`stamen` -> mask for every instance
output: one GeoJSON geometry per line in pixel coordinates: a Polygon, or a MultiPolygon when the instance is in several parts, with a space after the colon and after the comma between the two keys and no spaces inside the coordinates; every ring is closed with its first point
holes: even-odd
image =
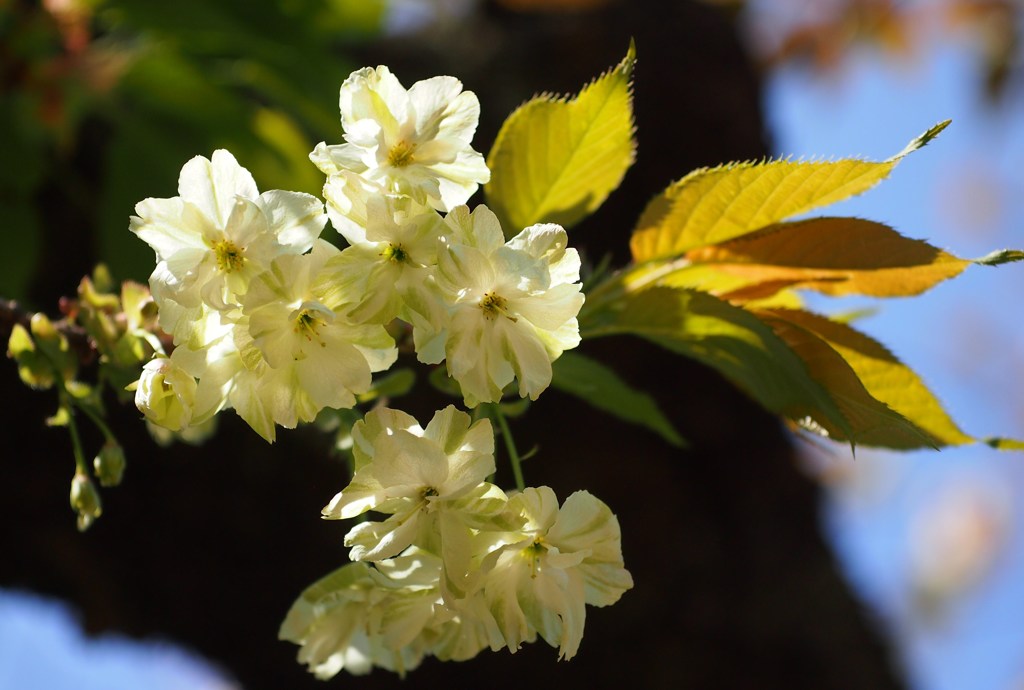
{"type": "Polygon", "coordinates": [[[213,244],[212,248],[215,254],[218,271],[229,273],[240,270],[243,266],[245,262],[244,250],[239,248],[230,240],[222,240],[213,244]]]}
{"type": "Polygon", "coordinates": [[[387,260],[397,263],[404,263],[409,261],[409,256],[400,243],[397,245],[389,243],[389,244],[380,254],[387,260]]]}
{"type": "Polygon", "coordinates": [[[484,313],[485,318],[489,320],[494,320],[499,315],[504,316],[514,322],[518,319],[508,313],[508,301],[504,298],[492,292],[487,292],[478,304],[484,313]]]}
{"type": "Polygon", "coordinates": [[[416,144],[411,144],[403,140],[393,146],[388,153],[388,163],[392,166],[398,168],[402,168],[414,162],[413,154],[416,148],[416,144]]]}
{"type": "Polygon", "coordinates": [[[297,311],[292,313],[294,333],[300,335],[310,342],[317,341],[321,347],[327,346],[319,334],[319,328],[333,322],[333,312],[316,302],[305,302],[297,311]]]}

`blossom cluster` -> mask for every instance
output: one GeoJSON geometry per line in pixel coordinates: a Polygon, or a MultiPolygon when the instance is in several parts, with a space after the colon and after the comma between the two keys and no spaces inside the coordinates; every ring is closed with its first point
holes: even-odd
{"type": "Polygon", "coordinates": [[[137,206],[129,228],[156,251],[157,266],[149,280],[162,328],[173,336],[174,350],[147,363],[136,388],[136,404],[152,423],[183,433],[205,423],[221,410],[232,408],[263,437],[273,442],[277,425],[290,428],[313,419],[321,409],[351,407],[370,387],[372,373],[387,369],[397,358],[397,347],[385,326],[397,318],[409,325],[418,360],[431,364],[446,362],[448,373],[460,384],[466,406],[499,400],[505,387],[517,379],[519,394],[534,399],[551,383],[551,361],[580,341],[576,317],[582,305],[579,258],[558,224],[534,224],[507,241],[496,216],[482,204],[471,211],[464,203],[490,177],[484,158],[470,146],[480,112],[477,98],[452,77],[434,77],[405,89],[384,66],[356,71],[341,86],[340,105],[345,144],[319,144],[309,157],[327,176],[323,191],[326,204],[312,195],[278,190],[259,193],[251,175],[227,150],[190,160],[182,169],[176,198],[146,199],[137,206]],[[328,219],[349,244],[342,251],[320,237],[328,219]]]}
{"type": "Polygon", "coordinates": [[[310,586],[294,604],[281,627],[280,637],[302,645],[298,658],[318,676],[327,679],[343,669],[358,675],[376,666],[403,673],[414,668],[429,654],[444,660],[468,660],[485,648],[515,650],[539,637],[558,649],[560,658],[574,657],[584,632],[585,605],[606,606],[615,603],[633,582],[623,565],[619,524],[608,506],[584,490],[574,493],[560,505],[550,487],[529,488],[510,497],[485,479],[495,471],[493,430],[487,418],[472,423],[469,415],[450,406],[436,413],[424,429],[406,413],[382,407],[370,412],[353,429],[356,470],[351,482],[323,510],[325,518],[353,518],[371,510],[388,516],[385,520],[360,522],[344,537],[353,561],[310,586]]]}
{"type": "MultiPolygon", "coordinates": [[[[196,431],[223,409],[232,408],[260,435],[273,442],[278,425],[288,428],[313,420],[323,408],[349,408],[370,388],[372,375],[394,364],[399,349],[391,333],[402,332],[421,363],[445,364],[469,408],[498,400],[515,380],[520,396],[536,399],[552,381],[552,361],[580,342],[576,317],[583,303],[579,256],[558,224],[534,224],[507,240],[496,215],[483,205],[470,209],[465,202],[491,175],[481,155],[470,146],[480,112],[477,98],[452,77],[434,77],[404,89],[386,67],[355,71],[341,86],[340,105],[345,144],[317,146],[309,157],[326,175],[322,201],[310,195],[277,190],[259,193],[252,177],[227,150],[190,160],[181,171],[177,197],[138,203],[129,228],[156,251],[157,265],[149,281],[160,324],[175,346],[147,363],[136,386],[136,404],[150,422],[183,435],[196,431]],[[342,250],[320,237],[328,220],[348,243],[342,250]]],[[[442,659],[469,659],[485,648],[514,650],[540,636],[571,659],[582,638],[586,606],[613,604],[633,582],[623,566],[618,522],[607,506],[583,490],[561,504],[548,487],[528,488],[511,496],[486,480],[496,471],[491,423],[450,407],[437,412],[425,429],[404,412],[378,406],[352,427],[354,471],[350,484],[323,510],[325,518],[354,518],[372,510],[388,517],[355,525],[344,539],[352,562],[308,588],[289,612],[280,635],[301,645],[300,657],[318,676],[365,672],[375,665],[404,673],[430,654],[442,659]]]]}

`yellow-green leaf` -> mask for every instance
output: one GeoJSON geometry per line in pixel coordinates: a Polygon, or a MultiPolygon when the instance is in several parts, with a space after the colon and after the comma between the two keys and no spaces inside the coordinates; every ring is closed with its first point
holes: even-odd
{"type": "Polygon", "coordinates": [[[698,289],[735,304],[742,304],[749,309],[754,304],[767,307],[799,308],[803,305],[799,295],[792,288],[800,283],[796,280],[760,281],[744,275],[728,272],[729,267],[703,263],[689,265],[671,272],[656,281],[657,285],[698,289]]]}
{"type": "Polygon", "coordinates": [[[852,444],[884,447],[905,450],[937,446],[937,441],[902,415],[871,395],[849,363],[822,338],[813,332],[785,319],[772,317],[769,312],[762,312],[761,317],[803,360],[811,374],[828,392],[837,405],[852,429],[852,435],[848,436],[833,425],[821,424],[818,432],[824,431],[833,440],[848,441],[852,444]]]}
{"type": "Polygon", "coordinates": [[[923,241],[906,238],[884,224],[856,218],[827,217],[774,225],[730,241],[689,251],[685,257],[695,264],[712,265],[721,272],[743,280],[748,286],[763,283],[778,283],[781,287],[798,286],[831,295],[857,294],[882,297],[916,295],[963,271],[971,262],[942,251],[923,241]]]}
{"type": "Polygon", "coordinates": [[[701,362],[716,369],[768,409],[797,421],[809,417],[823,427],[839,429],[846,437],[853,436],[853,430],[829,395],[811,375],[801,359],[764,323],[751,313],[700,291],[665,287],[655,287],[622,295],[613,307],[593,315],[594,322],[587,331],[580,330],[584,337],[628,333],[645,337],[673,351],[701,362]]]}
{"type": "Polygon", "coordinates": [[[940,402],[914,371],[900,361],[880,343],[847,325],[805,311],[783,310],[771,310],[770,315],[796,325],[815,334],[826,342],[848,363],[871,395],[902,415],[929,434],[940,445],[959,445],[971,443],[976,440],[962,431],[945,411],[940,402]]]}
{"type": "Polygon", "coordinates": [[[696,170],[674,183],[648,204],[632,236],[631,245],[634,260],[638,262],[678,255],[693,248],[721,242],[752,232],[785,219],[866,191],[885,178],[904,156],[926,144],[947,126],[949,120],[935,126],[913,141],[900,153],[887,160],[878,162],[856,159],[845,159],[834,161],[806,161],[778,160],[736,163],[696,170]]]}
{"type": "Polygon", "coordinates": [[[506,233],[516,234],[522,228],[541,222],[558,223],[568,228],[596,210],[618,185],[635,158],[635,149],[631,86],[631,75],[636,60],[633,44],[621,63],[585,87],[575,98],[568,100],[546,95],[537,96],[514,111],[504,123],[488,157],[491,180],[485,187],[487,204],[498,216],[506,233]]]}

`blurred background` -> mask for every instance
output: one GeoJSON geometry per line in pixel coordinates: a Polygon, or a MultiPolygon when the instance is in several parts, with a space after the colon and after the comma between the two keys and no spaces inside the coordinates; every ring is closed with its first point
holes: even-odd
{"type": "MultiPolygon", "coordinates": [[[[265,188],[318,192],[323,179],[306,157],[317,141],[340,142],[336,89],[352,69],[387,63],[406,86],[435,74],[454,74],[480,96],[483,112],[474,147],[486,153],[505,115],[536,91],[571,92],[619,60],[635,36],[638,163],[600,212],[573,230],[571,240],[594,263],[607,253],[624,264],[631,226],[650,197],[694,167],[770,155],[886,158],[938,120],[954,119],[939,140],[905,161],[881,187],[828,212],[868,217],[968,258],[1024,244],[1024,82],[1021,77],[1022,6],[1011,0],[784,0],[641,2],[634,0],[141,0],[0,0],[0,295],[49,314],[101,260],[119,277],[145,281],[154,264],[151,250],[127,231],[127,219],[141,198],[173,196],[183,162],[228,147],[265,188]]],[[[580,655],[569,664],[541,645],[455,664],[425,663],[408,682],[548,687],[629,683],[645,688],[1024,688],[1024,467],[1019,456],[975,447],[899,455],[815,444],[794,437],[715,374],[634,340],[583,343],[584,352],[620,367],[635,386],[654,392],[693,447],[681,452],[652,437],[549,390],[514,427],[520,443],[540,450],[526,468],[528,483],[552,485],[560,496],[587,487],[618,512],[635,587],[614,608],[591,611],[580,655]]],[[[293,660],[297,648],[275,639],[284,612],[303,587],[344,562],[343,526],[319,520],[319,509],[347,480],[329,438],[310,428],[286,433],[272,449],[230,414],[206,446],[157,448],[131,408],[110,410],[130,462],[123,487],[104,492],[104,515],[86,534],[77,534],[66,496],[74,462],[64,432],[44,427],[55,401],[21,386],[12,362],[0,365],[0,401],[5,440],[0,472],[0,688],[322,688],[293,660]]],[[[975,269],[919,298],[901,301],[811,300],[816,310],[865,313],[859,325],[915,368],[970,434],[1024,436],[1023,273],[1009,266],[975,269]]],[[[444,401],[422,381],[399,405],[425,420],[444,401]]],[[[400,681],[378,670],[359,686],[398,687],[400,681]]]]}

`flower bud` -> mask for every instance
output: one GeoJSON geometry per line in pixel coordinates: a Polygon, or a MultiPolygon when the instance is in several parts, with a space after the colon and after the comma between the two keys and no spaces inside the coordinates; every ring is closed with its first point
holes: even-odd
{"type": "Polygon", "coordinates": [[[37,389],[49,389],[55,382],[54,369],[48,358],[39,351],[34,340],[27,329],[16,323],[12,329],[8,344],[8,356],[16,360],[20,378],[29,387],[37,389]]]}
{"type": "Polygon", "coordinates": [[[71,485],[70,496],[70,505],[76,512],[78,517],[77,522],[78,530],[85,531],[102,512],[100,496],[89,476],[81,472],[76,472],[71,485]]]}
{"type": "Polygon", "coordinates": [[[136,388],[135,403],[139,410],[153,423],[173,431],[181,431],[190,425],[193,415],[197,386],[196,380],[170,359],[163,357],[158,357],[147,363],[144,367],[136,388]]]}
{"type": "Polygon", "coordinates": [[[44,313],[34,313],[30,320],[30,329],[38,351],[43,354],[66,382],[74,379],[77,373],[78,361],[65,336],[49,318],[44,313]]]}
{"type": "Polygon", "coordinates": [[[101,486],[108,487],[120,485],[126,463],[124,451],[120,445],[112,441],[106,443],[94,459],[94,465],[95,473],[100,482],[101,486]]]}

